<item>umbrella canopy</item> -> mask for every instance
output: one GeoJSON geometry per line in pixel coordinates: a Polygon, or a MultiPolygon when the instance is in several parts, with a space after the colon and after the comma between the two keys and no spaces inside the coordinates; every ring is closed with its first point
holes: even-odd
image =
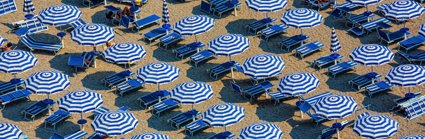
{"type": "Polygon", "coordinates": [[[314,74],[310,73],[305,73],[299,72],[301,73],[294,73],[286,76],[281,79],[278,87],[278,91],[286,95],[294,96],[298,96],[310,93],[316,89],[320,83],[320,81],[314,74]]]}
{"type": "Polygon", "coordinates": [[[425,8],[420,4],[414,1],[408,0],[400,0],[395,2],[394,2],[385,7],[384,6],[383,12],[386,17],[393,20],[402,21],[407,21],[407,20],[416,18],[420,16],[425,12],[425,8]]]}
{"type": "Polygon", "coordinates": [[[135,136],[131,137],[131,139],[168,139],[170,138],[166,135],[160,133],[152,132],[144,132],[146,133],[139,134],[135,136]]]}
{"type": "Polygon", "coordinates": [[[283,137],[283,133],[281,130],[277,125],[268,123],[266,122],[262,122],[260,123],[252,124],[244,128],[240,131],[240,135],[239,139],[281,139],[282,135],[283,137]]]}
{"type": "Polygon", "coordinates": [[[338,119],[343,118],[352,114],[356,111],[357,107],[357,104],[353,98],[349,96],[341,95],[331,95],[319,99],[317,103],[313,106],[313,110],[317,113],[316,114],[326,118],[327,119],[338,119]]]}
{"type": "Polygon", "coordinates": [[[32,0],[24,0],[23,8],[23,12],[27,14],[33,13],[35,10],[34,4],[33,4],[32,0]]]}
{"type": "Polygon", "coordinates": [[[43,23],[48,25],[59,26],[68,24],[77,20],[81,18],[82,12],[76,6],[64,5],[57,5],[55,6],[49,7],[40,11],[39,15],[37,16],[39,20],[43,23]]]}
{"type": "Polygon", "coordinates": [[[382,0],[349,0],[347,1],[353,4],[364,6],[376,4],[380,2],[382,0]]]}
{"type": "Polygon", "coordinates": [[[244,108],[234,104],[228,103],[222,103],[224,104],[220,104],[213,106],[211,106],[207,111],[203,113],[203,120],[209,124],[211,126],[225,126],[223,127],[229,126],[241,121],[245,116],[244,112],[244,108]]]}
{"type": "Polygon", "coordinates": [[[425,36],[425,23],[423,24],[421,24],[419,30],[419,34],[423,36],[425,36]]]}
{"type": "Polygon", "coordinates": [[[75,29],[71,32],[71,38],[72,40],[80,45],[87,46],[92,46],[103,45],[110,41],[114,40],[114,32],[113,28],[110,27],[102,24],[85,24],[87,25],[82,25],[75,29]]]}
{"type": "Polygon", "coordinates": [[[287,1],[285,0],[247,0],[245,1],[248,7],[253,10],[260,12],[274,12],[282,10],[283,8],[287,6],[287,1]]]}
{"type": "Polygon", "coordinates": [[[163,0],[163,4],[162,19],[162,23],[164,24],[168,24],[170,20],[169,18],[171,18],[169,16],[168,5],[166,1],[167,0],[163,0]]]}
{"type": "Polygon", "coordinates": [[[209,99],[213,96],[213,92],[212,87],[208,84],[201,82],[187,82],[177,85],[173,90],[172,88],[171,93],[172,97],[178,101],[183,104],[197,104],[205,101],[209,99]]]}
{"type": "Polygon", "coordinates": [[[398,139],[425,139],[425,135],[408,135],[410,136],[405,136],[398,139]]]}
{"type": "Polygon", "coordinates": [[[369,115],[355,121],[353,129],[357,134],[363,137],[372,138],[384,138],[389,137],[393,135],[397,132],[398,128],[398,122],[392,119],[388,116],[378,115],[369,115]]]}
{"type": "Polygon", "coordinates": [[[303,29],[304,28],[309,28],[314,27],[321,24],[323,19],[322,15],[321,15],[315,10],[303,8],[298,8],[290,10],[289,10],[282,14],[281,21],[287,25],[287,26],[297,28],[303,29]]]}
{"type": "Polygon", "coordinates": [[[285,66],[285,64],[280,56],[275,55],[271,54],[258,54],[245,60],[242,66],[243,73],[248,76],[255,79],[262,79],[271,77],[276,76],[281,74],[283,69],[285,66]]]}
{"type": "Polygon", "coordinates": [[[367,66],[375,66],[384,64],[388,63],[394,58],[394,54],[392,52],[388,47],[380,45],[374,44],[369,44],[365,45],[354,48],[350,55],[350,58],[357,63],[367,66]]]}
{"type": "Polygon", "coordinates": [[[394,84],[400,86],[408,87],[420,85],[424,83],[425,81],[425,69],[423,66],[410,64],[404,64],[406,65],[401,65],[394,68],[389,71],[386,77],[386,81],[387,80],[392,84],[394,84]]]}
{"type": "Polygon", "coordinates": [[[231,57],[230,56],[241,53],[248,49],[250,44],[250,40],[242,35],[240,34],[224,34],[226,35],[222,35],[215,38],[211,41],[209,43],[209,50],[210,50],[216,55],[227,56],[231,57]]]}
{"type": "Polygon", "coordinates": [[[186,17],[175,23],[174,27],[174,31],[182,35],[197,35],[208,31],[214,27],[214,19],[211,18],[206,16],[202,16],[198,15],[199,16],[190,16],[186,17]]]}
{"type": "Polygon", "coordinates": [[[7,123],[0,123],[0,138],[3,139],[19,139],[23,133],[16,125],[7,123]]]}
{"type": "Polygon", "coordinates": [[[12,51],[8,51],[0,53],[0,71],[7,73],[11,73],[14,74],[24,72],[32,68],[37,64],[38,60],[31,52],[18,50],[10,50],[12,51]]]}
{"type": "Polygon", "coordinates": [[[73,92],[69,93],[58,100],[58,102],[59,108],[74,113],[84,113],[91,112],[98,108],[103,104],[102,95],[88,90],[80,90],[73,92]]]}
{"type": "Polygon", "coordinates": [[[106,49],[102,54],[104,56],[105,60],[112,63],[123,64],[133,63],[138,61],[143,58],[146,54],[146,52],[142,46],[134,43],[126,42],[127,43],[122,43],[116,44],[106,49]]]}
{"type": "Polygon", "coordinates": [[[46,95],[58,93],[63,91],[70,86],[70,83],[68,75],[59,72],[57,71],[52,70],[48,71],[42,71],[31,74],[25,81],[26,89],[27,89],[33,93],[40,94],[48,94],[46,95]]]}
{"type": "Polygon", "coordinates": [[[3,46],[4,43],[8,41],[7,39],[0,36],[0,46],[3,46]]]}
{"type": "Polygon", "coordinates": [[[330,50],[333,54],[334,53],[340,50],[341,48],[341,46],[338,38],[337,37],[336,32],[334,28],[335,27],[332,27],[332,31],[331,34],[332,32],[331,41],[330,50]]]}
{"type": "Polygon", "coordinates": [[[171,82],[175,80],[179,77],[180,69],[170,64],[162,62],[159,62],[155,63],[151,63],[142,67],[137,71],[138,75],[139,78],[145,82],[143,83],[156,84],[165,84],[171,82]]]}
{"type": "Polygon", "coordinates": [[[96,116],[91,125],[95,132],[103,135],[110,136],[117,136],[126,134],[132,131],[137,127],[138,123],[138,121],[132,113],[126,112],[111,111],[106,113],[96,116]]]}

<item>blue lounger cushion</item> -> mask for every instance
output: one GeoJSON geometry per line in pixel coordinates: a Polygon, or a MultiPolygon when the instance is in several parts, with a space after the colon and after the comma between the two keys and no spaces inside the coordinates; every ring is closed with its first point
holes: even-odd
{"type": "Polygon", "coordinates": [[[281,41],[281,48],[282,50],[285,46],[288,52],[290,48],[295,45],[300,44],[307,40],[309,37],[309,36],[301,34],[299,35],[292,36],[281,41]]]}
{"type": "Polygon", "coordinates": [[[149,42],[149,43],[156,40],[157,39],[167,34],[167,30],[169,32],[171,32],[171,28],[167,29],[165,29],[161,27],[160,28],[156,28],[144,34],[144,36],[149,42]]]}
{"type": "Polygon", "coordinates": [[[119,95],[124,95],[124,94],[134,90],[139,89],[143,87],[144,83],[142,80],[135,78],[137,79],[130,79],[124,82],[120,83],[115,86],[116,90],[119,95]]]}
{"type": "Polygon", "coordinates": [[[231,71],[234,66],[240,64],[235,61],[230,61],[223,63],[214,67],[209,70],[210,72],[210,77],[216,79],[217,79],[219,75],[227,72],[231,71]]]}
{"type": "Polygon", "coordinates": [[[168,45],[169,45],[173,43],[175,43],[179,41],[183,40],[183,36],[175,32],[171,33],[160,38],[159,37],[160,43],[160,45],[165,46],[167,49],[168,45]]]}
{"type": "Polygon", "coordinates": [[[209,124],[204,121],[202,120],[204,119],[199,119],[201,120],[198,120],[188,124],[188,125],[185,126],[185,132],[189,132],[189,134],[193,136],[194,133],[205,129],[209,127],[209,124]]]}
{"type": "Polygon", "coordinates": [[[168,99],[167,99],[158,103],[157,103],[152,106],[153,110],[152,111],[154,115],[159,116],[160,116],[161,113],[175,108],[179,107],[179,102],[177,100],[170,98],[168,99]]]}
{"type": "Polygon", "coordinates": [[[369,96],[371,96],[380,92],[386,91],[391,89],[393,86],[393,85],[386,81],[382,81],[372,84],[368,85],[364,87],[369,96]]]}
{"type": "Polygon", "coordinates": [[[199,63],[204,62],[214,57],[214,53],[212,51],[208,50],[203,50],[189,57],[191,62],[193,62],[195,66],[196,67],[197,67],[199,63]]]}
{"type": "Polygon", "coordinates": [[[353,61],[345,61],[347,62],[342,62],[332,66],[328,68],[328,72],[332,77],[336,77],[336,75],[341,73],[346,72],[353,69],[356,65],[357,67],[357,63],[356,63],[353,61]]]}
{"type": "Polygon", "coordinates": [[[70,112],[60,109],[56,111],[51,115],[44,120],[45,124],[45,125],[50,124],[55,128],[56,124],[64,120],[69,117],[70,117],[70,112]]]}
{"type": "Polygon", "coordinates": [[[178,129],[184,124],[191,121],[195,120],[198,115],[201,114],[196,110],[194,109],[183,113],[181,113],[169,119],[168,121],[172,126],[177,128],[178,129]]]}
{"type": "Polygon", "coordinates": [[[109,76],[104,79],[105,84],[110,87],[110,86],[120,83],[128,78],[129,78],[134,75],[136,74],[134,73],[129,70],[125,70],[123,71],[122,71],[113,75],[109,76]]]}
{"type": "Polygon", "coordinates": [[[161,101],[159,100],[167,99],[170,95],[170,93],[166,90],[158,90],[160,91],[156,91],[140,97],[137,99],[141,102],[139,103],[146,108],[150,105],[154,103],[161,101]]]}
{"type": "Polygon", "coordinates": [[[320,70],[323,66],[333,63],[335,63],[345,57],[341,55],[336,53],[335,53],[325,56],[319,58],[313,61],[312,65],[319,68],[320,70]]]}
{"type": "Polygon", "coordinates": [[[381,77],[382,76],[375,72],[369,72],[369,73],[359,76],[349,81],[349,83],[353,89],[359,89],[375,81],[381,77]]]}
{"type": "Polygon", "coordinates": [[[32,93],[29,91],[25,89],[24,90],[20,90],[8,93],[0,96],[0,101],[2,108],[4,108],[6,104],[19,100],[27,98],[28,100],[29,98],[29,97],[32,93]]]}
{"type": "Polygon", "coordinates": [[[195,52],[199,51],[199,49],[205,46],[203,43],[199,42],[195,42],[188,44],[180,47],[174,50],[174,53],[175,51],[177,57],[179,57],[183,58],[185,56],[195,52]]]}
{"type": "Polygon", "coordinates": [[[399,48],[402,48],[406,50],[406,51],[416,48],[418,46],[423,45],[421,44],[425,43],[425,37],[421,35],[419,35],[411,37],[399,42],[399,48]]]}
{"type": "Polygon", "coordinates": [[[144,27],[148,25],[150,25],[157,22],[161,19],[161,17],[155,14],[153,14],[151,15],[136,21],[134,23],[137,29],[143,28],[144,27]]]}
{"type": "Polygon", "coordinates": [[[19,78],[14,78],[16,79],[12,79],[8,82],[1,84],[0,85],[0,94],[2,94],[15,89],[19,89],[23,87],[25,83],[25,81],[23,79],[19,78]]]}
{"type": "Polygon", "coordinates": [[[264,28],[268,26],[277,20],[274,18],[266,17],[268,18],[265,18],[252,22],[251,23],[247,25],[247,27],[251,32],[251,30],[255,32],[256,34],[257,30],[264,28]]]}
{"type": "Polygon", "coordinates": [[[295,52],[297,54],[302,58],[307,55],[317,51],[324,47],[324,44],[320,43],[322,42],[316,41],[314,42],[312,42],[304,45],[296,49],[295,52]]]}
{"type": "Polygon", "coordinates": [[[270,37],[280,34],[284,33],[288,28],[285,24],[280,24],[278,25],[274,25],[266,28],[258,32],[258,34],[259,34],[267,41],[270,37]]]}
{"type": "Polygon", "coordinates": [[[27,108],[23,111],[24,115],[25,120],[26,119],[28,118],[27,115],[30,116],[30,119],[34,119],[35,117],[36,116],[49,109],[49,105],[52,105],[48,103],[52,100],[46,99],[45,100],[39,101],[33,104],[27,108]]]}

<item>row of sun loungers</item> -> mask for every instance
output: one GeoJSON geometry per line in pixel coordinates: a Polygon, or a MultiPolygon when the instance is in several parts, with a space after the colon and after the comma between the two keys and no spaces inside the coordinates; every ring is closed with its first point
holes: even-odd
{"type": "Polygon", "coordinates": [[[364,23],[360,24],[359,27],[354,27],[350,29],[349,30],[349,31],[358,36],[360,36],[366,33],[367,33],[371,32],[380,28],[384,28],[391,27],[387,24],[391,22],[391,21],[385,18],[380,18],[364,23]]]}

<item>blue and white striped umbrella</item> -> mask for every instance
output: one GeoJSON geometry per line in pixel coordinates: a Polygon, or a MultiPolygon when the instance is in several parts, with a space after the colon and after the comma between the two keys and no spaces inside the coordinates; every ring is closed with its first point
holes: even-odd
{"type": "Polygon", "coordinates": [[[263,79],[280,75],[285,66],[285,64],[280,56],[275,55],[271,54],[259,54],[252,57],[246,59],[242,65],[243,73],[248,76],[255,79],[263,79]]]}
{"type": "Polygon", "coordinates": [[[104,56],[105,60],[112,63],[123,64],[127,64],[136,62],[143,58],[146,54],[146,52],[143,47],[143,46],[133,43],[129,42],[125,42],[127,43],[122,43],[116,44],[106,49],[102,54],[104,56]]]}
{"type": "Polygon", "coordinates": [[[382,0],[349,0],[347,1],[353,4],[364,6],[376,4],[380,2],[382,0]]]}
{"type": "Polygon", "coordinates": [[[392,84],[400,86],[409,87],[420,85],[424,83],[425,81],[425,69],[423,66],[411,64],[404,64],[406,65],[401,65],[394,68],[389,71],[386,77],[386,81],[387,80],[392,84]]]}
{"type": "Polygon", "coordinates": [[[18,50],[10,50],[12,51],[8,51],[0,53],[0,71],[7,73],[11,73],[14,74],[27,71],[28,70],[32,68],[37,64],[38,60],[31,52],[18,50]]]}
{"type": "Polygon", "coordinates": [[[207,111],[203,113],[203,120],[209,124],[209,125],[214,127],[219,126],[225,126],[223,127],[229,126],[241,121],[245,116],[244,112],[244,108],[234,104],[228,103],[223,103],[221,104],[215,105],[210,107],[207,111]]]}
{"type": "Polygon", "coordinates": [[[283,8],[287,6],[287,1],[285,0],[247,0],[245,1],[248,7],[253,10],[260,12],[274,12],[282,10],[283,8]]]}
{"type": "Polygon", "coordinates": [[[281,21],[288,26],[291,27],[303,29],[304,28],[309,28],[314,27],[321,24],[323,19],[322,15],[321,15],[315,10],[303,8],[298,8],[290,10],[289,10],[282,14],[281,21]]]}
{"type": "Polygon", "coordinates": [[[278,91],[286,95],[295,96],[299,96],[310,93],[316,89],[320,83],[320,81],[314,74],[310,73],[305,73],[302,72],[298,73],[294,73],[286,76],[281,79],[278,87],[278,91]]]}
{"type": "Polygon", "coordinates": [[[179,77],[180,69],[170,64],[162,62],[159,62],[155,63],[151,63],[142,67],[137,71],[138,73],[138,77],[146,83],[153,84],[158,84],[156,85],[165,84],[171,82],[172,82],[178,78],[179,77]]]}
{"type": "Polygon", "coordinates": [[[386,138],[394,135],[398,130],[398,122],[394,120],[388,116],[380,115],[370,115],[356,121],[355,121],[353,129],[357,134],[363,137],[370,138],[386,138]]]}
{"type": "Polygon", "coordinates": [[[278,125],[272,124],[266,122],[262,122],[260,123],[252,124],[244,128],[240,131],[240,135],[239,139],[281,139],[283,135],[283,133],[279,127],[278,125]]]}
{"type": "Polygon", "coordinates": [[[4,46],[2,45],[8,41],[7,39],[0,36],[0,46],[4,46]]]}
{"type": "Polygon", "coordinates": [[[27,89],[33,93],[40,94],[47,94],[47,95],[61,92],[67,89],[70,85],[70,83],[68,75],[52,70],[49,71],[45,70],[47,71],[42,71],[31,74],[25,81],[26,89],[27,89]]]}
{"type": "Polygon", "coordinates": [[[334,28],[335,27],[332,27],[332,31],[331,34],[332,32],[331,41],[330,50],[333,54],[334,53],[340,50],[341,48],[341,46],[338,38],[336,34],[336,32],[334,28]]]}
{"type": "Polygon", "coordinates": [[[338,119],[343,118],[352,114],[356,111],[357,107],[357,104],[353,98],[349,96],[341,95],[331,95],[319,99],[317,103],[313,106],[313,110],[314,110],[316,114],[326,118],[327,119],[338,119]]]}
{"type": "Polygon", "coordinates": [[[168,5],[166,1],[167,0],[163,0],[163,5],[162,20],[163,25],[164,24],[168,24],[170,20],[169,18],[171,18],[169,16],[168,5]]]}
{"type": "Polygon", "coordinates": [[[214,19],[210,18],[211,17],[196,15],[198,16],[190,16],[186,17],[175,23],[174,27],[174,31],[182,35],[197,35],[208,31],[214,27],[214,19]]]}
{"type": "Polygon", "coordinates": [[[241,53],[248,49],[250,44],[250,40],[242,35],[240,34],[224,34],[226,35],[222,35],[215,38],[211,41],[209,43],[209,50],[210,50],[216,55],[227,56],[231,57],[230,56],[241,53]]]}
{"type": "Polygon", "coordinates": [[[20,139],[21,135],[23,135],[23,133],[16,125],[7,123],[0,123],[0,139],[20,139]]]}
{"type": "Polygon", "coordinates": [[[144,132],[146,133],[139,134],[135,136],[131,137],[131,139],[168,139],[170,138],[166,135],[160,133],[154,132],[144,132]]]}
{"type": "Polygon", "coordinates": [[[34,4],[33,4],[32,0],[24,0],[23,8],[23,12],[27,14],[33,13],[35,10],[34,4]]]}
{"type": "Polygon", "coordinates": [[[394,58],[394,54],[392,52],[388,47],[376,44],[368,44],[366,45],[365,45],[354,48],[350,55],[350,58],[357,63],[367,66],[375,66],[384,64],[388,63],[394,58]]]}
{"type": "Polygon", "coordinates": [[[106,113],[96,116],[91,125],[95,132],[103,135],[110,136],[118,136],[126,134],[132,131],[137,127],[138,123],[138,121],[134,115],[134,114],[127,112],[111,111],[106,113]]]}
{"type": "Polygon", "coordinates": [[[423,24],[421,24],[419,30],[419,34],[425,37],[425,23],[423,24]]]}
{"type": "Polygon", "coordinates": [[[384,6],[383,12],[385,16],[386,17],[393,20],[402,21],[407,21],[407,20],[416,18],[420,16],[425,12],[425,8],[419,3],[415,2],[417,1],[405,0],[400,0],[395,2],[394,2],[385,7],[384,6]]]}
{"type": "Polygon", "coordinates": [[[408,135],[410,136],[405,136],[398,139],[425,139],[425,135],[408,135]]]}
{"type": "Polygon", "coordinates": [[[69,5],[58,5],[50,7],[49,7],[40,11],[39,15],[37,16],[39,20],[43,23],[48,25],[59,26],[68,24],[77,20],[81,18],[82,13],[79,9],[78,7],[69,5]]]}
{"type": "Polygon", "coordinates": [[[114,40],[114,32],[113,28],[110,27],[102,24],[85,24],[87,25],[82,25],[75,29],[71,32],[71,38],[72,40],[80,45],[87,46],[92,46],[103,45],[110,41],[114,40]]]}
{"type": "Polygon", "coordinates": [[[98,108],[103,104],[102,95],[92,91],[86,90],[80,90],[73,92],[69,93],[58,100],[59,109],[60,108],[73,113],[84,113],[91,112],[98,108]]]}
{"type": "Polygon", "coordinates": [[[171,90],[171,94],[173,98],[179,101],[180,103],[185,104],[196,104],[201,103],[209,99],[213,96],[213,91],[212,87],[208,84],[201,82],[186,82],[176,86],[175,88],[171,90]]]}

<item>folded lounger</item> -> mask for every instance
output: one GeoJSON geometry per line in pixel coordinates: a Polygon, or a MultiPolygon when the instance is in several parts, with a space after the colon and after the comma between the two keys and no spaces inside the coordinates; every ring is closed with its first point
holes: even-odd
{"type": "Polygon", "coordinates": [[[354,27],[348,30],[349,31],[358,36],[360,36],[366,33],[368,33],[378,29],[382,27],[383,25],[388,26],[388,22],[389,24],[391,21],[385,18],[380,18],[364,23],[360,24],[360,26],[358,27],[354,27]]]}
{"type": "Polygon", "coordinates": [[[135,28],[138,29],[134,31],[137,31],[149,25],[155,24],[155,23],[159,24],[159,22],[161,18],[161,17],[155,14],[153,14],[151,15],[146,17],[138,20],[134,22],[135,28]]]}
{"type": "Polygon", "coordinates": [[[270,96],[272,102],[273,100],[275,103],[275,105],[279,103],[281,100],[293,97],[294,96],[292,96],[278,92],[272,92],[274,93],[266,92],[267,95],[270,96]]]}
{"type": "Polygon", "coordinates": [[[132,91],[137,90],[141,88],[143,88],[144,82],[142,80],[135,78],[137,79],[130,79],[124,82],[118,84],[113,88],[116,88],[116,93],[120,95],[121,96],[132,91]]]}
{"type": "Polygon", "coordinates": [[[384,41],[388,44],[404,39],[405,37],[409,35],[409,33],[408,32],[401,29],[395,32],[393,32],[387,33],[381,30],[378,30],[378,34],[381,41],[381,42],[384,41]]]}
{"type": "Polygon", "coordinates": [[[8,82],[0,84],[0,94],[3,94],[8,92],[14,90],[22,89],[24,87],[25,83],[25,81],[23,79],[19,78],[14,78],[16,79],[12,79],[8,82]]]}
{"type": "Polygon", "coordinates": [[[146,34],[143,34],[145,38],[145,40],[146,40],[150,43],[167,34],[167,30],[169,32],[171,32],[171,28],[167,29],[165,29],[161,27],[157,28],[156,28],[150,31],[145,33],[146,34]]]}
{"type": "Polygon", "coordinates": [[[208,50],[203,50],[189,57],[190,61],[188,62],[190,63],[194,62],[192,63],[196,66],[194,67],[197,67],[199,63],[203,62],[207,62],[206,61],[211,59],[214,58],[214,53],[212,51],[208,50]]]}
{"type": "Polygon", "coordinates": [[[201,131],[210,127],[211,126],[202,119],[198,119],[200,120],[197,120],[193,122],[192,122],[185,126],[185,130],[184,131],[185,133],[189,133],[192,137],[194,133],[201,131]]]}
{"type": "Polygon", "coordinates": [[[281,49],[285,48],[288,52],[293,46],[304,43],[309,37],[309,36],[301,34],[299,35],[292,36],[290,37],[285,39],[280,42],[281,49]]]}
{"type": "Polygon", "coordinates": [[[174,53],[176,53],[176,56],[183,59],[186,56],[192,54],[196,52],[199,52],[200,48],[204,47],[205,45],[203,43],[199,42],[195,42],[181,46],[178,48],[173,50],[174,53]]]}
{"type": "Polygon", "coordinates": [[[341,73],[344,73],[354,69],[355,65],[356,67],[357,65],[358,64],[353,61],[345,61],[347,62],[342,62],[335,65],[329,67],[328,70],[328,75],[329,75],[334,78],[337,77],[335,76],[341,73]]]}
{"type": "Polygon", "coordinates": [[[27,100],[31,99],[29,97],[32,93],[29,91],[25,89],[23,90],[19,90],[8,93],[0,96],[0,100],[1,108],[4,109],[6,104],[23,99],[29,99],[27,100]]]}
{"type": "Polygon", "coordinates": [[[208,138],[209,139],[231,139],[235,137],[235,135],[229,131],[223,131],[225,132],[221,132],[214,135],[208,138]]]}
{"type": "Polygon", "coordinates": [[[282,34],[289,28],[284,24],[280,24],[278,25],[274,25],[266,28],[258,32],[257,35],[258,33],[260,37],[265,39],[267,42],[271,37],[281,34],[282,34]]]}
{"type": "Polygon", "coordinates": [[[181,113],[177,115],[172,117],[173,118],[168,119],[168,123],[172,124],[170,125],[172,126],[176,128],[176,129],[180,129],[181,126],[184,126],[184,124],[195,121],[197,117],[200,113],[200,112],[194,109],[183,113],[181,113]]]}
{"type": "Polygon", "coordinates": [[[359,90],[363,87],[370,84],[375,82],[377,80],[382,77],[382,76],[375,72],[369,72],[369,73],[356,77],[348,82],[351,86],[352,89],[355,90],[359,90]]]}
{"type": "Polygon", "coordinates": [[[404,113],[406,115],[406,119],[411,120],[420,116],[424,114],[425,114],[425,96],[419,96],[421,97],[417,97],[410,100],[403,106],[402,105],[404,113]]]}
{"type": "Polygon", "coordinates": [[[273,86],[273,84],[272,83],[268,81],[264,81],[264,82],[259,83],[253,86],[248,87],[246,88],[242,88],[238,85],[232,82],[231,85],[232,85],[232,89],[237,92],[244,96],[249,97],[249,98],[251,102],[254,98],[255,99],[264,93],[270,90],[273,86]]]}
{"type": "Polygon", "coordinates": [[[147,94],[138,98],[139,101],[141,106],[144,106],[145,109],[149,107],[150,105],[161,101],[170,97],[170,92],[169,92],[166,90],[158,90],[160,91],[156,91],[152,93],[147,94]]]}
{"type": "Polygon", "coordinates": [[[182,40],[183,40],[183,36],[175,32],[171,33],[160,38],[159,37],[160,42],[159,46],[162,46],[166,48],[171,44],[176,43],[182,40]]]}
{"type": "Polygon", "coordinates": [[[334,63],[332,64],[336,64],[343,58],[345,57],[341,55],[336,53],[332,53],[334,54],[327,55],[316,59],[312,62],[312,66],[315,67],[319,68],[319,70],[323,67],[325,66],[334,63]]]}
{"type": "Polygon", "coordinates": [[[129,70],[125,70],[120,72],[119,72],[105,78],[103,81],[105,85],[106,86],[110,87],[117,84],[122,82],[126,80],[132,76],[136,74],[134,73],[129,70]]]}
{"type": "Polygon", "coordinates": [[[48,99],[44,99],[46,100],[39,101],[31,105],[22,112],[24,114],[24,118],[26,119],[30,119],[34,120],[36,116],[40,114],[49,110],[50,109],[49,106],[51,105],[49,101],[51,101],[48,99]]]}
{"type": "Polygon", "coordinates": [[[272,24],[272,23],[276,21],[276,19],[274,18],[266,17],[268,18],[264,18],[250,23],[245,27],[249,30],[247,31],[254,31],[252,32],[257,33],[258,30],[265,28],[272,24]]]}
{"type": "Polygon", "coordinates": [[[324,43],[323,45],[322,43],[318,41],[314,41],[314,42],[309,43],[295,49],[295,54],[300,56],[301,59],[305,57],[304,56],[308,55],[320,50],[320,49],[324,47],[324,43]]]}
{"type": "Polygon", "coordinates": [[[223,74],[229,72],[233,69],[235,65],[240,65],[235,61],[229,61],[224,63],[223,63],[212,68],[208,70],[210,77],[216,80],[217,80],[218,76],[221,74],[223,74]]]}
{"type": "Polygon", "coordinates": [[[399,52],[396,53],[399,54],[402,58],[406,60],[410,63],[420,62],[419,63],[421,66],[423,61],[424,63],[425,59],[425,52],[421,52],[416,54],[412,54],[404,53],[399,51],[399,52]]]}
{"type": "Polygon", "coordinates": [[[152,111],[153,115],[157,116],[158,118],[162,112],[168,111],[173,109],[178,108],[180,103],[177,100],[170,98],[168,99],[167,99],[163,101],[157,103],[151,106],[152,107],[152,111]]]}
{"type": "Polygon", "coordinates": [[[55,133],[49,138],[52,139],[83,139],[88,133],[85,132],[80,130],[80,131],[75,132],[71,134],[64,136],[58,135],[60,134],[55,133]]]}
{"type": "Polygon", "coordinates": [[[399,42],[399,51],[402,47],[406,52],[408,51],[418,47],[419,46],[421,46],[425,41],[425,37],[421,35],[416,35],[418,36],[414,36],[406,39],[399,42]]]}
{"type": "Polygon", "coordinates": [[[52,129],[55,129],[56,125],[60,122],[65,120],[70,117],[70,112],[60,109],[56,111],[51,115],[44,120],[45,126],[46,127],[48,126],[46,125],[50,125],[54,128],[52,129]]]}
{"type": "Polygon", "coordinates": [[[364,87],[365,91],[368,95],[370,97],[375,94],[386,91],[393,89],[391,88],[394,86],[387,81],[380,81],[378,82],[377,82],[373,84],[368,85],[364,87]]]}

